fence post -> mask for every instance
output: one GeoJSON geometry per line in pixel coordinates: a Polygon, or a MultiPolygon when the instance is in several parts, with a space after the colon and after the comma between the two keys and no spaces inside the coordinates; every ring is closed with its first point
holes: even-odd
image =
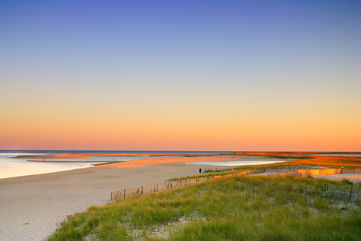
{"type": "Polygon", "coordinates": [[[350,192],[350,203],[352,198],[353,185],[351,185],[350,192]]]}

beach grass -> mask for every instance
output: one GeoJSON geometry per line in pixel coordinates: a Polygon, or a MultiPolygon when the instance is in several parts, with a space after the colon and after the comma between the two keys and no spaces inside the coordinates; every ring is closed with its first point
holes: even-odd
{"type": "Polygon", "coordinates": [[[323,197],[322,192],[324,184],[345,185],[353,185],[345,182],[341,183],[307,177],[285,176],[237,176],[217,179],[204,183],[179,189],[135,197],[102,206],[92,207],[85,212],[69,216],[67,220],[63,222],[54,234],[49,237],[48,241],[97,240],[146,240],[159,241],[163,240],[180,241],[213,241],[219,240],[296,241],[346,240],[351,241],[361,240],[361,204],[330,199],[323,197]]]}

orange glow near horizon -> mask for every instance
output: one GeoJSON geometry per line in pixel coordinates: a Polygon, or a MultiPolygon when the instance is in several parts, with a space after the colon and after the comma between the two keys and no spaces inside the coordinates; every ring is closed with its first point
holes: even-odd
{"type": "Polygon", "coordinates": [[[200,113],[191,110],[172,113],[166,111],[162,113],[157,111],[153,114],[149,111],[136,113],[132,112],[115,113],[108,111],[98,114],[89,112],[77,113],[71,111],[53,112],[49,111],[29,113],[19,111],[13,115],[6,115],[2,116],[0,128],[1,137],[0,142],[0,149],[66,149],[133,150],[233,150],[264,150],[319,151],[361,151],[361,128],[356,121],[361,120],[358,116],[353,122],[342,117],[328,118],[328,114],[324,117],[315,116],[314,113],[300,114],[300,117],[294,116],[288,116],[279,112],[271,116],[264,115],[260,113],[242,112],[236,113],[228,108],[229,114],[225,110],[213,111],[205,110],[200,113]]]}

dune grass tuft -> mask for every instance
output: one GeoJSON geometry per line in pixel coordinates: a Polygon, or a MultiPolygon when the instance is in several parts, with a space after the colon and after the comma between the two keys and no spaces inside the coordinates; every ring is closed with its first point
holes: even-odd
{"type": "Polygon", "coordinates": [[[235,176],[237,177],[221,178],[205,183],[175,190],[141,196],[98,207],[92,207],[88,211],[70,216],[49,239],[49,241],[96,240],[110,240],[195,241],[241,240],[262,241],[300,241],[343,240],[352,241],[361,240],[361,216],[359,204],[343,206],[336,200],[326,199],[321,195],[324,184],[332,182],[326,180],[289,176],[267,177],[235,176]]]}

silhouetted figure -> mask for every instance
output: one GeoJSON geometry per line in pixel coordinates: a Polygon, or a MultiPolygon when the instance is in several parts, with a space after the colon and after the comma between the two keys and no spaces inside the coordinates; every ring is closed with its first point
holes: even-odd
{"type": "Polygon", "coordinates": [[[199,173],[202,173],[202,169],[200,167],[199,169],[199,173]]]}

